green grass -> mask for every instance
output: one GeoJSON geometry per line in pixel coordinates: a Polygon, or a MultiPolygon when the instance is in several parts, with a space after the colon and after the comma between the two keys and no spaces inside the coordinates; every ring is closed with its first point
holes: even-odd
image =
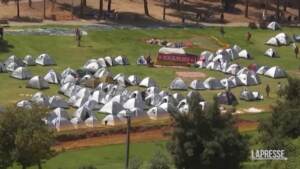
{"type": "MultiPolygon", "coordinates": [[[[58,66],[50,67],[35,66],[30,68],[35,75],[44,75],[49,69],[53,68],[58,71],[61,71],[67,67],[75,68],[80,68],[87,59],[107,56],[124,55],[128,56],[131,66],[118,66],[110,68],[113,73],[135,74],[142,77],[149,76],[156,80],[159,85],[162,89],[167,89],[170,83],[175,77],[175,72],[179,70],[172,68],[151,68],[135,65],[136,59],[141,55],[150,54],[155,56],[159,47],[145,44],[144,41],[150,38],[170,39],[179,41],[184,40],[194,39],[205,48],[216,48],[216,45],[211,41],[207,43],[200,42],[199,38],[215,36],[225,42],[232,44],[238,44],[243,48],[247,48],[254,58],[253,60],[237,60],[236,62],[246,66],[252,63],[257,63],[263,65],[277,65],[282,67],[289,72],[294,72],[298,69],[299,65],[293,54],[291,47],[281,47],[277,49],[281,57],[276,59],[272,59],[262,55],[268,47],[263,44],[270,37],[280,32],[261,30],[250,30],[247,28],[226,28],[226,33],[224,38],[220,37],[218,28],[212,28],[198,29],[194,28],[180,29],[175,28],[173,29],[154,29],[120,30],[116,29],[112,30],[90,31],[88,36],[83,38],[83,47],[76,47],[73,37],[53,36],[13,35],[7,35],[6,38],[9,44],[13,46],[8,52],[0,51],[0,60],[5,60],[9,55],[14,54],[20,57],[30,54],[36,56],[42,53],[49,53],[55,60],[58,66]],[[244,36],[247,31],[251,31],[253,35],[252,43],[247,43],[244,36]]],[[[0,74],[0,87],[1,91],[0,98],[0,103],[5,105],[13,103],[21,99],[27,99],[32,94],[37,91],[25,88],[27,82],[10,78],[8,74],[0,74]]],[[[276,86],[279,81],[285,83],[285,79],[276,80],[261,76],[262,85],[249,87],[252,90],[256,90],[260,91],[264,94],[266,84],[270,84],[271,88],[271,97],[259,102],[251,102],[239,101],[238,108],[245,108],[254,106],[259,108],[268,109],[270,104],[274,103],[276,99],[276,86]]],[[[212,76],[219,78],[223,78],[225,74],[218,72],[191,68],[190,71],[200,71],[212,76]]],[[[211,100],[213,96],[220,91],[203,91],[199,92],[208,100],[211,100]]],[[[43,91],[50,95],[57,94],[57,86],[51,85],[50,89],[43,91]]],[[[297,32],[300,29],[292,28],[285,28],[283,31],[291,35],[297,32]]],[[[239,87],[232,90],[235,95],[238,96],[243,87],[239,87]]],[[[203,50],[199,49],[192,49],[194,53],[199,53],[203,50]]]]}

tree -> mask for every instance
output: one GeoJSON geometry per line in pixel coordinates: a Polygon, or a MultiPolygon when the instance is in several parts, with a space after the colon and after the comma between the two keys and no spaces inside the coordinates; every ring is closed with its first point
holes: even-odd
{"type": "Polygon", "coordinates": [[[148,4],[148,0],[143,0],[144,2],[144,12],[146,16],[147,16],[151,15],[149,13],[148,4]]]}
{"type": "Polygon", "coordinates": [[[102,17],[103,15],[103,0],[99,0],[99,17],[102,17]]]}
{"type": "Polygon", "coordinates": [[[171,168],[170,165],[169,159],[161,152],[160,151],[156,151],[155,154],[154,154],[149,162],[149,164],[148,169],[169,169],[171,168]]]}
{"type": "MultiPolygon", "coordinates": [[[[53,145],[53,132],[41,119],[45,117],[45,110],[35,107],[34,109],[28,110],[18,108],[14,108],[8,109],[6,113],[1,114],[0,128],[1,128],[0,134],[10,132],[10,140],[12,144],[8,145],[9,149],[8,149],[7,153],[11,154],[11,159],[15,161],[16,163],[21,165],[23,169],[25,169],[30,166],[37,165],[39,169],[41,169],[43,161],[49,159],[54,155],[51,149],[51,145],[53,145]]],[[[0,147],[7,145],[4,143],[0,142],[1,143],[0,147]]]]}
{"type": "Polygon", "coordinates": [[[238,0],[221,0],[222,6],[224,10],[224,11],[228,11],[233,7],[234,7],[237,1],[238,0]]]}
{"type": "Polygon", "coordinates": [[[112,0],[108,0],[108,5],[107,3],[108,7],[107,5],[107,11],[110,12],[111,10],[112,0]]]}
{"type": "Polygon", "coordinates": [[[84,4],[83,0],[80,0],[80,16],[83,17],[84,9],[84,4]]]}
{"type": "Polygon", "coordinates": [[[289,138],[296,138],[300,136],[300,90],[299,92],[300,86],[300,81],[299,79],[288,77],[288,85],[280,92],[283,99],[279,99],[276,104],[272,109],[272,116],[268,120],[262,121],[259,127],[260,137],[263,144],[264,142],[265,147],[272,148],[277,148],[284,147],[285,142],[283,141],[289,138]]]}
{"type": "Polygon", "coordinates": [[[245,0],[245,17],[248,18],[248,14],[249,4],[249,0],[245,0]]]}
{"type": "Polygon", "coordinates": [[[276,14],[278,21],[280,18],[280,0],[276,0],[276,14]]]}
{"type": "Polygon", "coordinates": [[[167,19],[166,18],[166,0],[164,0],[163,3],[163,20],[167,19]]]}
{"type": "Polygon", "coordinates": [[[43,0],[43,18],[46,19],[46,0],[43,0]]]}
{"type": "Polygon", "coordinates": [[[32,0],[28,0],[28,3],[29,7],[32,7],[32,0]]]}
{"type": "Polygon", "coordinates": [[[171,141],[168,145],[168,149],[173,158],[176,168],[187,169],[193,169],[206,168],[221,169],[225,168],[236,169],[240,168],[240,163],[248,157],[248,145],[246,139],[240,135],[238,131],[234,126],[234,118],[229,114],[221,115],[217,101],[217,98],[204,112],[199,105],[200,97],[191,96],[188,100],[190,107],[190,114],[171,113],[174,120],[174,128],[171,141]]]}

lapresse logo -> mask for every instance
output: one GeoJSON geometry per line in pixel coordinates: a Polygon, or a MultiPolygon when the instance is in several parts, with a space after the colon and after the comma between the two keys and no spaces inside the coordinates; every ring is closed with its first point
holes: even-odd
{"type": "Polygon", "coordinates": [[[285,157],[285,150],[266,150],[260,149],[258,150],[251,150],[251,160],[286,160],[289,158],[285,157]]]}

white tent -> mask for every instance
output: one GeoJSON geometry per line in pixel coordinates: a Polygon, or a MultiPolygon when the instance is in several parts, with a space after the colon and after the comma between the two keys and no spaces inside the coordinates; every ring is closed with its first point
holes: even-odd
{"type": "Polygon", "coordinates": [[[44,80],[41,76],[36,76],[32,77],[28,82],[27,85],[28,88],[39,89],[45,89],[49,88],[49,86],[48,82],[44,80]]]}
{"type": "Polygon", "coordinates": [[[98,103],[99,103],[103,100],[101,99],[104,99],[106,95],[107,94],[100,90],[95,90],[90,97],[90,100],[93,100],[97,102],[98,103]]]}
{"type": "Polygon", "coordinates": [[[51,123],[55,128],[59,130],[61,127],[67,127],[72,124],[71,123],[68,119],[67,119],[63,117],[58,117],[54,119],[51,121],[51,123]]]}
{"type": "Polygon", "coordinates": [[[96,117],[95,116],[91,116],[84,121],[84,122],[86,126],[90,127],[94,127],[97,123],[98,121],[96,117]]]}
{"type": "Polygon", "coordinates": [[[69,107],[67,102],[64,100],[59,96],[53,96],[49,98],[49,107],[52,108],[56,108],[60,107],[63,108],[67,108],[69,107]]]}
{"type": "Polygon", "coordinates": [[[259,92],[255,91],[249,91],[249,90],[245,88],[245,89],[241,91],[240,95],[240,99],[242,100],[249,101],[259,100],[263,100],[263,97],[259,92]]]}
{"type": "Polygon", "coordinates": [[[213,61],[211,62],[210,62],[206,65],[206,69],[213,70],[221,71],[222,70],[221,65],[221,63],[216,61],[215,62],[213,61]]]}
{"type": "Polygon", "coordinates": [[[168,116],[167,110],[166,112],[163,108],[159,107],[154,107],[152,108],[147,111],[147,115],[148,115],[150,119],[155,120],[159,119],[157,118],[168,116]]]}
{"type": "Polygon", "coordinates": [[[81,107],[80,107],[77,109],[76,110],[74,113],[74,116],[78,118],[79,118],[84,121],[85,120],[89,117],[91,112],[90,111],[89,109],[84,106],[83,106],[81,107]]]}
{"type": "Polygon", "coordinates": [[[264,44],[274,46],[279,46],[280,44],[278,40],[276,39],[278,38],[272,37],[264,44]]]}
{"type": "Polygon", "coordinates": [[[52,68],[44,77],[44,78],[47,82],[55,84],[59,84],[61,79],[61,75],[53,70],[52,68]]]}
{"type": "Polygon", "coordinates": [[[156,84],[154,80],[149,77],[144,78],[140,83],[139,86],[144,87],[149,87],[156,86],[156,84]]]}
{"type": "Polygon", "coordinates": [[[77,74],[77,73],[74,69],[67,67],[69,68],[67,68],[64,70],[63,71],[61,74],[61,77],[64,78],[69,75],[76,76],[77,74]]]}
{"type": "Polygon", "coordinates": [[[229,58],[232,60],[234,60],[238,58],[238,55],[239,51],[238,53],[235,49],[231,48],[227,48],[229,49],[225,49],[228,54],[229,58]]]}
{"type": "Polygon", "coordinates": [[[205,88],[213,90],[216,89],[223,89],[224,87],[219,80],[213,77],[210,77],[206,79],[203,83],[205,87],[205,88]]]}
{"type": "Polygon", "coordinates": [[[124,109],[122,105],[120,103],[113,101],[111,101],[107,103],[99,110],[99,112],[111,114],[115,114],[115,115],[119,113],[120,111],[124,109]]]}
{"type": "Polygon", "coordinates": [[[193,80],[190,84],[190,88],[196,90],[205,90],[206,88],[203,83],[202,81],[198,80],[193,80]]]}
{"type": "Polygon", "coordinates": [[[13,62],[10,63],[4,66],[7,66],[5,68],[6,70],[11,72],[18,68],[19,67],[20,67],[17,63],[13,62]]]}
{"type": "Polygon", "coordinates": [[[96,72],[100,67],[100,66],[97,61],[96,59],[91,59],[87,61],[83,66],[83,68],[87,70],[92,72],[96,72]]]}
{"type": "Polygon", "coordinates": [[[143,100],[135,98],[130,98],[132,99],[127,100],[123,105],[124,108],[128,110],[130,110],[134,108],[138,108],[142,110],[146,109],[145,108],[145,104],[143,100]]]}
{"type": "Polygon", "coordinates": [[[264,75],[274,78],[282,78],[286,77],[286,74],[284,70],[276,66],[272,67],[265,72],[264,75]]]}
{"type": "Polygon", "coordinates": [[[54,109],[51,113],[52,114],[56,117],[61,117],[68,118],[68,112],[63,108],[57,107],[59,108],[54,109]]]}
{"type": "Polygon", "coordinates": [[[32,96],[31,101],[38,105],[45,106],[47,106],[45,107],[49,106],[49,98],[41,92],[38,92],[36,93],[32,96]]]}
{"type": "Polygon", "coordinates": [[[234,64],[230,65],[226,70],[226,73],[233,74],[231,75],[235,75],[239,72],[240,68],[240,65],[236,64],[234,64]]]}
{"type": "Polygon", "coordinates": [[[213,59],[213,63],[214,62],[218,61],[222,63],[226,62],[230,62],[231,59],[227,52],[223,52],[227,54],[220,54],[216,55],[213,59]]]}
{"type": "Polygon", "coordinates": [[[147,95],[147,97],[145,99],[145,103],[150,106],[156,106],[160,104],[162,98],[159,94],[155,93],[151,93],[153,94],[147,95]]]}
{"type": "Polygon", "coordinates": [[[127,80],[129,84],[135,86],[136,85],[140,85],[138,84],[142,81],[141,80],[138,76],[134,75],[129,75],[131,76],[128,76],[127,80]]]}
{"type": "Polygon", "coordinates": [[[31,55],[26,55],[23,60],[24,63],[28,66],[32,66],[36,65],[35,60],[31,55]]]}
{"type": "Polygon", "coordinates": [[[77,80],[73,75],[69,74],[67,75],[63,77],[62,77],[60,82],[62,85],[66,83],[71,83],[75,84],[77,81],[77,80]]]}
{"type": "Polygon", "coordinates": [[[14,55],[13,55],[9,57],[5,60],[4,64],[6,65],[10,65],[8,64],[14,63],[19,66],[25,66],[25,65],[21,59],[14,55]]]}
{"type": "Polygon", "coordinates": [[[31,72],[26,68],[24,67],[20,67],[18,68],[12,72],[11,77],[12,77],[22,80],[30,79],[32,76],[31,72]]]}
{"type": "Polygon", "coordinates": [[[268,66],[261,66],[256,72],[257,74],[264,75],[266,71],[270,69],[270,67],[268,66]]]}
{"type": "Polygon", "coordinates": [[[183,114],[185,114],[189,113],[189,104],[187,103],[187,99],[182,99],[184,100],[181,100],[177,106],[178,111],[183,114]]]}
{"type": "Polygon", "coordinates": [[[239,52],[239,56],[240,58],[249,59],[251,58],[251,56],[248,51],[244,49],[245,50],[243,50],[239,52]]]}
{"type": "Polygon", "coordinates": [[[244,85],[242,81],[236,76],[230,76],[228,79],[229,81],[230,79],[231,83],[232,81],[235,86],[239,86],[244,85]]]}
{"type": "Polygon", "coordinates": [[[107,77],[113,78],[113,74],[108,70],[106,68],[102,68],[100,69],[99,69],[95,72],[94,77],[98,78],[102,78],[107,77]]]}
{"type": "Polygon", "coordinates": [[[277,57],[278,57],[277,52],[274,50],[276,49],[270,48],[268,49],[267,49],[264,55],[272,58],[277,57]]]}
{"type": "Polygon", "coordinates": [[[173,80],[170,85],[170,89],[173,90],[187,90],[188,87],[185,83],[181,78],[177,78],[173,80]]]}
{"type": "Polygon", "coordinates": [[[115,63],[119,65],[127,65],[128,64],[128,60],[127,57],[123,56],[118,56],[114,58],[115,63]]]}
{"type": "Polygon", "coordinates": [[[137,60],[137,65],[147,65],[147,61],[144,56],[140,56],[137,60]]]}
{"type": "Polygon", "coordinates": [[[244,67],[238,71],[236,75],[238,76],[242,74],[247,74],[250,70],[246,67],[244,67]]]}
{"type": "Polygon", "coordinates": [[[280,45],[289,45],[290,41],[290,39],[286,33],[280,33],[275,36],[275,37],[278,41],[280,45]]]}
{"type": "Polygon", "coordinates": [[[269,29],[275,31],[280,29],[281,28],[279,24],[276,22],[274,21],[270,23],[267,25],[268,30],[269,29]]]}
{"type": "Polygon", "coordinates": [[[209,51],[204,51],[200,54],[201,58],[202,59],[206,61],[204,62],[207,62],[212,61],[214,57],[214,53],[213,53],[209,51]]]}
{"type": "Polygon", "coordinates": [[[98,58],[97,61],[100,67],[103,68],[107,67],[106,62],[104,58],[98,58]]]}
{"type": "Polygon", "coordinates": [[[53,59],[47,54],[42,54],[38,56],[35,61],[36,63],[44,66],[55,65],[55,63],[53,59]]]}
{"type": "Polygon", "coordinates": [[[251,73],[247,73],[245,74],[240,74],[238,77],[244,85],[248,86],[253,85],[258,85],[260,82],[259,77],[256,75],[251,73]]]}
{"type": "Polygon", "coordinates": [[[114,65],[114,61],[113,60],[110,56],[107,56],[103,59],[106,61],[106,65],[109,66],[113,66],[114,65]]]}

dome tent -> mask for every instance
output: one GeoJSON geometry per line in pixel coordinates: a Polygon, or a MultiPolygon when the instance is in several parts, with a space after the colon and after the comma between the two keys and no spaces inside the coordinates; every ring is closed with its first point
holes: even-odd
{"type": "Polygon", "coordinates": [[[144,78],[140,83],[139,86],[144,87],[149,87],[156,86],[156,85],[155,81],[151,78],[149,77],[144,78]]]}
{"type": "Polygon", "coordinates": [[[118,113],[124,109],[122,105],[119,103],[115,101],[110,101],[104,105],[99,111],[99,112],[111,114],[117,115],[118,113]]]}
{"type": "Polygon", "coordinates": [[[280,44],[278,40],[276,39],[278,38],[272,37],[264,44],[272,46],[279,46],[280,44]]]}
{"type": "Polygon", "coordinates": [[[184,81],[180,78],[177,78],[173,80],[170,85],[170,89],[173,90],[187,90],[188,87],[187,86],[184,81]]]}
{"type": "Polygon", "coordinates": [[[245,88],[241,91],[240,95],[240,99],[242,100],[249,101],[262,100],[263,98],[263,96],[258,92],[252,91],[254,92],[247,90],[249,89],[245,88]]]}
{"type": "Polygon", "coordinates": [[[53,70],[52,68],[44,77],[44,78],[47,82],[55,84],[59,84],[61,80],[61,75],[53,70]]]}
{"type": "Polygon", "coordinates": [[[281,29],[280,25],[276,22],[274,21],[272,22],[270,22],[267,26],[268,29],[275,31],[281,29]]]}
{"type": "Polygon", "coordinates": [[[276,49],[270,48],[268,49],[267,49],[264,55],[272,58],[278,57],[277,52],[274,50],[276,49]]]}
{"type": "Polygon", "coordinates": [[[30,79],[32,76],[31,72],[26,68],[24,67],[18,67],[17,69],[12,72],[11,77],[13,77],[17,79],[23,80],[30,79]]]}
{"type": "Polygon", "coordinates": [[[219,80],[213,77],[211,77],[207,78],[204,82],[204,86],[208,89],[214,90],[217,89],[223,89],[224,87],[219,80]]]}
{"type": "Polygon", "coordinates": [[[267,66],[261,66],[256,72],[257,74],[264,75],[264,73],[271,67],[267,66]]]}
{"type": "Polygon", "coordinates": [[[129,84],[133,86],[138,85],[140,85],[138,84],[142,81],[141,80],[138,76],[134,75],[129,75],[131,76],[128,76],[127,80],[129,84]]]}
{"type": "Polygon", "coordinates": [[[36,63],[42,65],[42,66],[46,66],[55,65],[55,63],[53,59],[47,54],[42,54],[38,56],[35,61],[36,63]]]}
{"type": "Polygon", "coordinates": [[[35,60],[31,55],[26,55],[23,60],[24,63],[28,66],[32,66],[36,65],[35,60]]]}
{"type": "Polygon", "coordinates": [[[275,66],[273,67],[272,67],[265,72],[264,75],[267,76],[274,78],[285,78],[286,76],[286,74],[284,70],[276,66],[275,66]]]}
{"type": "Polygon", "coordinates": [[[243,50],[241,51],[240,51],[238,55],[239,55],[240,58],[249,59],[251,58],[251,56],[247,50],[243,50]]]}
{"type": "Polygon", "coordinates": [[[218,103],[226,105],[234,105],[238,104],[237,98],[236,98],[232,92],[226,91],[225,92],[221,92],[217,94],[217,97],[218,103]]]}
{"type": "Polygon", "coordinates": [[[49,88],[49,86],[48,82],[43,79],[43,78],[39,76],[35,76],[33,77],[28,81],[27,86],[28,88],[39,89],[45,89],[49,88]]]}
{"type": "Polygon", "coordinates": [[[15,63],[18,67],[22,66],[26,66],[25,65],[22,60],[23,59],[21,59],[14,55],[13,55],[9,57],[5,60],[4,64],[7,66],[12,63],[15,63]]]}
{"type": "Polygon", "coordinates": [[[62,98],[59,96],[53,96],[49,98],[49,108],[51,108],[51,109],[60,107],[61,108],[69,108],[69,106],[67,102],[62,98]]]}
{"type": "Polygon", "coordinates": [[[190,88],[196,90],[205,90],[206,89],[202,81],[198,80],[193,80],[190,84],[190,88]]]}
{"type": "Polygon", "coordinates": [[[166,112],[163,108],[159,107],[153,107],[147,111],[147,114],[151,120],[157,120],[158,118],[168,116],[167,110],[166,112]]]}

